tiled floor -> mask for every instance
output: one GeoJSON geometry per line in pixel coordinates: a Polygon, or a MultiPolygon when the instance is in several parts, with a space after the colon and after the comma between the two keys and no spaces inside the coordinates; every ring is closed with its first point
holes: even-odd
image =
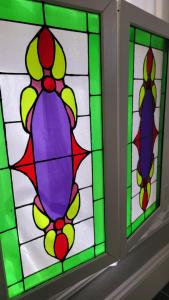
{"type": "Polygon", "coordinates": [[[169,283],[153,298],[153,300],[169,300],[169,283]]]}

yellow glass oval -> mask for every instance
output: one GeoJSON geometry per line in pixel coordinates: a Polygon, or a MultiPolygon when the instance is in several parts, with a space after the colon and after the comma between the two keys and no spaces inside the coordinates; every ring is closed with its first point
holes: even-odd
{"type": "Polygon", "coordinates": [[[28,71],[32,78],[34,78],[36,80],[40,80],[43,76],[43,70],[40,63],[38,55],[37,46],[38,41],[38,37],[36,37],[30,44],[28,47],[28,50],[26,56],[26,64],[28,71]]]}

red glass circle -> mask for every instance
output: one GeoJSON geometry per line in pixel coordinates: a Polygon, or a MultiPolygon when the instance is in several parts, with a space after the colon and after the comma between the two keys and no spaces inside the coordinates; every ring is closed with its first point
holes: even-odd
{"type": "Polygon", "coordinates": [[[59,219],[55,221],[55,227],[57,230],[61,230],[64,226],[65,223],[63,219],[59,219]]]}
{"type": "Polygon", "coordinates": [[[55,81],[52,77],[48,76],[46,76],[43,80],[43,86],[46,91],[51,92],[55,90],[56,84],[55,86],[55,81]]]}

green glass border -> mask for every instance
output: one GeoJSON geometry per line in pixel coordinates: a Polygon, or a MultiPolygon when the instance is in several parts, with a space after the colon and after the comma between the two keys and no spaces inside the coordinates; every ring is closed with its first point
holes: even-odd
{"type": "Polygon", "coordinates": [[[0,96],[0,147],[1,151],[0,154],[1,152],[0,159],[0,169],[8,167],[8,160],[6,148],[5,139],[4,129],[3,122],[3,118],[2,105],[2,101],[0,96]]]}
{"type": "Polygon", "coordinates": [[[128,94],[130,97],[133,93],[133,82],[134,70],[134,66],[133,62],[134,58],[134,42],[129,42],[129,71],[128,86],[128,94]]]}
{"type": "MultiPolygon", "coordinates": [[[[96,180],[93,180],[93,198],[96,202],[93,203],[94,209],[94,231],[95,245],[67,259],[62,263],[58,263],[39,271],[23,279],[21,258],[20,257],[20,249],[18,237],[17,228],[13,229],[11,228],[17,224],[14,222],[10,225],[7,232],[3,232],[0,236],[4,255],[4,264],[6,269],[8,290],[9,297],[14,297],[24,293],[28,290],[56,276],[64,274],[64,272],[105,253],[105,237],[104,192],[103,166],[102,115],[101,58],[100,23],[100,18],[99,14],[88,13],[80,10],[66,8],[38,2],[23,0],[8,0],[8,6],[6,0],[0,0],[1,9],[0,14],[0,19],[3,20],[22,22],[26,24],[39,25],[47,24],[49,26],[64,29],[88,33],[89,69],[89,80],[90,100],[90,105],[91,115],[90,120],[91,124],[92,150],[92,174],[97,176],[96,180]],[[13,254],[11,251],[11,244],[15,254],[14,266],[17,271],[17,277],[14,271],[12,273],[8,263],[13,259],[13,254]],[[5,235],[13,232],[13,239],[4,239],[5,235]],[[99,171],[95,160],[100,158],[99,171]],[[10,251],[6,251],[6,245],[10,246],[10,251]],[[99,135],[96,135],[96,130],[99,135]],[[99,221],[101,217],[101,222],[99,221]]],[[[5,140],[1,107],[0,108],[0,126],[1,148],[5,152],[0,162],[0,167],[8,168],[8,163],[5,140]]],[[[9,210],[14,213],[14,208],[13,193],[11,198],[9,210]]]]}
{"type": "Polygon", "coordinates": [[[0,18],[1,20],[12,21],[21,22],[31,24],[43,25],[44,23],[43,14],[42,3],[34,1],[22,0],[0,0],[0,18]]]}
{"type": "Polygon", "coordinates": [[[19,282],[13,285],[8,288],[8,292],[9,298],[12,298],[17,296],[23,294],[24,290],[24,287],[23,282],[19,282]]]}
{"type": "Polygon", "coordinates": [[[126,237],[129,238],[143,223],[147,219],[152,215],[155,210],[159,207],[160,203],[161,179],[162,154],[163,150],[163,142],[164,120],[165,106],[167,73],[168,57],[168,51],[167,53],[168,46],[168,42],[166,39],[130,25],[129,38],[129,71],[128,94],[128,129],[127,162],[127,194],[126,223],[126,237]],[[134,78],[134,48],[135,44],[137,44],[148,47],[150,46],[153,48],[163,51],[163,62],[162,79],[161,88],[160,111],[160,121],[158,141],[158,155],[157,178],[157,185],[156,202],[154,203],[144,212],[132,223],[131,218],[131,205],[132,197],[131,199],[132,171],[132,117],[133,96],[134,78]]]}
{"type": "Polygon", "coordinates": [[[152,33],[151,38],[151,47],[161,50],[164,50],[165,46],[166,42],[165,44],[165,39],[159,36],[153,35],[152,33]]]}
{"type": "Polygon", "coordinates": [[[132,233],[133,233],[141,226],[145,219],[144,217],[144,213],[140,215],[131,225],[132,229],[132,233]]]}
{"type": "Polygon", "coordinates": [[[66,271],[67,271],[77,266],[89,261],[94,258],[94,247],[90,247],[92,248],[89,248],[80,253],[73,256],[67,259],[63,262],[63,270],[66,271]]]}
{"type": "Polygon", "coordinates": [[[101,93],[101,58],[100,43],[101,45],[100,39],[100,35],[98,34],[89,34],[89,71],[90,77],[89,75],[90,90],[90,94],[93,95],[100,95],[101,93]]]}
{"type": "Polygon", "coordinates": [[[130,42],[134,42],[135,34],[135,28],[131,26],[130,27],[129,38],[130,42]]]}
{"type": "Polygon", "coordinates": [[[92,33],[100,33],[100,19],[98,14],[90,13],[88,13],[88,31],[92,33]]]}
{"type": "Polygon", "coordinates": [[[101,106],[102,97],[100,96],[90,96],[90,106],[91,122],[91,126],[92,146],[92,150],[97,150],[102,149],[103,145],[102,128],[102,104],[101,106]]]}
{"type": "Polygon", "coordinates": [[[11,229],[1,234],[0,237],[2,248],[2,252],[6,277],[7,286],[13,285],[14,284],[22,280],[22,268],[20,255],[19,244],[17,229],[11,229]],[[11,263],[12,260],[12,265],[11,263]]]}
{"type": "Polygon", "coordinates": [[[105,243],[101,243],[101,244],[95,246],[95,255],[98,256],[104,253],[105,253],[106,249],[106,247],[105,243]]]}
{"type": "MultiPolygon", "coordinates": [[[[168,58],[168,54],[166,50],[163,55],[163,61],[162,80],[161,90],[160,109],[160,118],[159,131],[158,150],[158,155],[157,174],[157,208],[160,204],[160,201],[161,185],[162,164],[163,152],[163,147],[164,129],[165,110],[166,94],[166,90],[167,76],[168,58]]],[[[166,47],[166,45],[163,46],[166,47]]]]}
{"type": "Polygon", "coordinates": [[[24,281],[25,290],[27,290],[31,289],[31,288],[41,284],[53,278],[62,273],[62,264],[63,263],[59,262],[44,269],[40,271],[25,278],[24,281]]]}
{"type": "Polygon", "coordinates": [[[135,43],[137,43],[144,46],[150,46],[151,34],[148,32],[138,28],[135,28],[135,43]]]}
{"type": "Polygon", "coordinates": [[[12,188],[11,173],[9,169],[8,168],[6,169],[0,170],[0,187],[1,185],[0,194],[0,211],[3,217],[0,218],[0,233],[4,232],[7,230],[14,228],[16,225],[15,215],[14,204],[13,192],[12,188]]]}
{"type": "Polygon", "coordinates": [[[48,4],[44,4],[45,17],[46,23],[47,26],[51,26],[64,29],[69,29],[75,31],[81,31],[86,32],[87,30],[87,16],[86,12],[74,9],[67,8],[59,6],[48,4]]]}
{"type": "Polygon", "coordinates": [[[96,245],[104,242],[105,240],[105,230],[104,225],[105,221],[104,210],[104,199],[100,199],[100,200],[94,202],[94,229],[95,243],[96,245]]]}

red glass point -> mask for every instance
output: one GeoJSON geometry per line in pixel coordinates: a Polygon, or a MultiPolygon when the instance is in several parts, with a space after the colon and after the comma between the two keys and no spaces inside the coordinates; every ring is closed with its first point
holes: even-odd
{"type": "Polygon", "coordinates": [[[147,74],[150,75],[152,71],[153,61],[153,53],[151,48],[149,48],[147,56],[147,74]]]}
{"type": "Polygon", "coordinates": [[[68,242],[67,238],[65,234],[62,233],[60,234],[56,237],[54,248],[55,249],[55,253],[56,257],[60,260],[63,260],[66,256],[68,252],[68,242]]]}
{"type": "Polygon", "coordinates": [[[40,62],[43,68],[47,68],[48,69],[52,67],[54,59],[55,48],[54,39],[50,31],[45,27],[44,27],[40,33],[39,35],[38,44],[38,51],[40,62]]]}

